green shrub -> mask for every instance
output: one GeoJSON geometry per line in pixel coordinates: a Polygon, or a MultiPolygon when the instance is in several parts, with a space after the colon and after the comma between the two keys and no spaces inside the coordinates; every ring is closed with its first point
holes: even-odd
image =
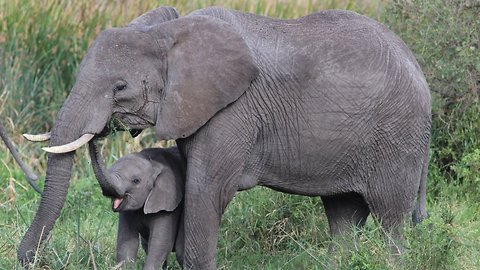
{"type": "Polygon", "coordinates": [[[474,151],[463,156],[462,159],[455,164],[451,166],[452,170],[456,173],[459,178],[462,179],[465,185],[470,185],[475,190],[480,193],[480,149],[475,149],[474,151]]]}

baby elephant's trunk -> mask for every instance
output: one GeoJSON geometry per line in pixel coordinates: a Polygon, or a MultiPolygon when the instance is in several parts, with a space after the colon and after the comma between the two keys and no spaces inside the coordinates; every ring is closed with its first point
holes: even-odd
{"type": "Polygon", "coordinates": [[[117,198],[121,197],[120,192],[112,186],[112,182],[109,176],[106,172],[105,164],[98,151],[95,140],[91,140],[89,143],[89,152],[91,159],[94,173],[99,183],[102,190],[103,195],[109,197],[113,198],[117,198]]]}

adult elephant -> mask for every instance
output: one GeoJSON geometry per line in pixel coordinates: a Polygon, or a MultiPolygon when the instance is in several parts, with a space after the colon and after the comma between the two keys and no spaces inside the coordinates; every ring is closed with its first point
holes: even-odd
{"type": "MultiPolygon", "coordinates": [[[[180,19],[172,8],[159,8],[139,18],[130,26],[105,30],[95,40],[80,66],[76,83],[57,117],[48,151],[62,153],[49,155],[45,190],[37,213],[18,250],[19,259],[23,262],[29,261],[38,242],[48,234],[64,203],[72,167],[73,150],[105,131],[107,125],[114,117],[133,130],[155,126],[158,139],[174,139],[187,160],[187,176],[185,196],[185,267],[189,269],[215,269],[215,254],[220,217],[236,191],[262,185],[280,191],[322,198],[332,234],[339,234],[352,225],[362,225],[371,212],[388,231],[398,229],[415,206],[416,196],[420,190],[415,217],[420,220],[425,214],[425,183],[428,161],[428,146],[431,121],[430,94],[422,72],[413,55],[401,40],[385,27],[367,17],[346,11],[325,11],[294,20],[280,20],[218,8],[200,9],[180,19]]],[[[105,194],[114,197],[122,196],[107,186],[103,188],[105,194]]]]}

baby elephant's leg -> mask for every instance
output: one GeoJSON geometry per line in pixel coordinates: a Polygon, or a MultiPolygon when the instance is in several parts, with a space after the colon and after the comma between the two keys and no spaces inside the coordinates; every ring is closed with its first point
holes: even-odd
{"type": "Polygon", "coordinates": [[[119,215],[118,231],[117,238],[117,263],[124,262],[124,263],[135,262],[137,255],[138,248],[139,242],[139,235],[137,230],[135,230],[133,222],[137,221],[135,218],[129,217],[130,212],[120,212],[119,215]]]}
{"type": "Polygon", "coordinates": [[[170,213],[158,213],[158,218],[155,218],[150,229],[150,236],[148,242],[148,250],[147,255],[144,266],[143,270],[156,270],[160,268],[164,263],[171,252],[172,252],[176,236],[177,228],[178,224],[176,216],[170,213]]]}

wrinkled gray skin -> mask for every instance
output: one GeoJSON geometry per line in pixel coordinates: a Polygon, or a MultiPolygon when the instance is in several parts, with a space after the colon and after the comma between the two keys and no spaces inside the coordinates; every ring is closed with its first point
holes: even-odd
{"type": "Polygon", "coordinates": [[[182,211],[181,203],[183,196],[186,169],[184,160],[176,147],[166,149],[156,148],[145,149],[140,152],[126,155],[113,164],[106,172],[94,144],[90,143],[90,152],[95,174],[102,185],[109,184],[120,196],[112,199],[112,210],[119,212],[119,217],[117,241],[117,263],[124,262],[131,262],[136,260],[140,234],[142,246],[147,254],[143,269],[157,269],[165,263],[170,252],[176,251],[177,261],[182,265],[183,239],[183,231],[179,230],[182,211]]]}
{"type": "Polygon", "coordinates": [[[20,156],[7,134],[2,122],[0,122],[0,136],[3,141],[18,164],[21,168],[24,173],[28,183],[29,183],[36,192],[41,193],[41,191],[37,184],[34,182],[39,179],[38,178],[31,168],[21,160],[20,156]]]}
{"type": "MultiPolygon", "coordinates": [[[[403,42],[384,26],[368,18],[349,11],[329,10],[292,20],[280,20],[219,8],[208,8],[177,19],[172,9],[160,8],[170,15],[129,27],[105,30],[95,40],[80,66],[75,86],[58,115],[52,134],[51,145],[60,145],[75,140],[85,133],[99,134],[114,116],[131,128],[140,130],[155,125],[158,139],[176,139],[180,150],[187,160],[184,217],[185,236],[184,267],[188,269],[214,269],[217,235],[222,214],[236,191],[261,185],[285,192],[310,196],[320,196],[324,204],[332,235],[341,234],[351,225],[362,225],[371,212],[387,231],[396,232],[412,212],[417,201],[416,221],[425,216],[425,180],[428,164],[428,148],[431,120],[430,94],[422,72],[413,55],[403,42]]],[[[62,208],[71,172],[73,153],[49,155],[46,186],[39,209],[18,250],[19,260],[33,260],[28,251],[36,248],[42,226],[48,234],[62,208]]]]}

